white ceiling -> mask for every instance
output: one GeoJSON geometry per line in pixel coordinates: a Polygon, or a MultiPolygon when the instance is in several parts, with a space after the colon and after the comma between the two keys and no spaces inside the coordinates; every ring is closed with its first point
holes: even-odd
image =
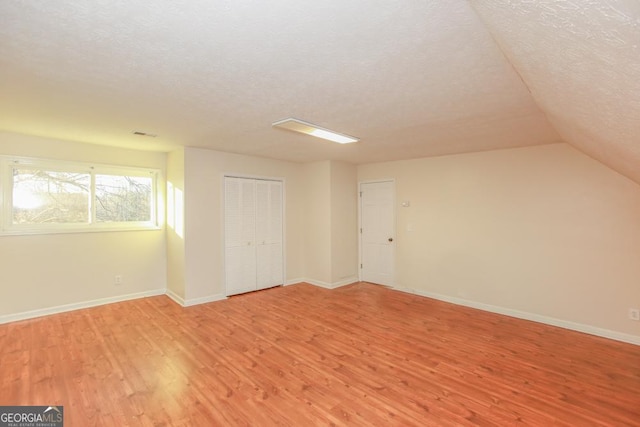
{"type": "Polygon", "coordinates": [[[295,0],[258,1],[210,0],[139,1],[4,0],[0,2],[0,129],[61,139],[153,150],[169,150],[177,146],[194,146],[302,162],[329,159],[363,163],[567,141],[640,181],[638,141],[639,84],[638,1],[594,0],[454,0],[337,0],[310,2],[295,0]],[[340,145],[271,128],[271,122],[292,116],[361,138],[357,144],[340,145]],[[136,130],[159,134],[156,139],[131,135],[136,130]]]}

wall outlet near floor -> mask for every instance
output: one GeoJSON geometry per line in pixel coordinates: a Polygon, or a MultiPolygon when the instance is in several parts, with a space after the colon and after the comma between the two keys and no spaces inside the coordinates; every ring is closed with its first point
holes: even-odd
{"type": "Polygon", "coordinates": [[[122,283],[122,276],[120,275],[116,275],[114,278],[114,284],[117,285],[121,285],[122,283]]]}
{"type": "Polygon", "coordinates": [[[630,320],[639,321],[640,321],[640,309],[636,308],[630,308],[628,312],[628,316],[630,320]]]}

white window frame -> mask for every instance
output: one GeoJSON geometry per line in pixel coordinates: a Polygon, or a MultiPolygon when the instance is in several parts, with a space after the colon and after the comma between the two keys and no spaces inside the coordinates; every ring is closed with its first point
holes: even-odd
{"type": "Polygon", "coordinates": [[[160,180],[160,171],[156,169],[77,162],[73,162],[24,157],[8,156],[0,156],[0,235],[15,235],[114,231],[137,230],[156,230],[161,228],[159,221],[160,216],[159,210],[160,180]],[[27,168],[36,168],[62,172],[85,173],[90,175],[89,214],[89,221],[85,223],[54,223],[32,224],[13,224],[13,168],[17,165],[27,168]],[[151,217],[149,221],[97,222],[95,202],[96,198],[95,189],[95,175],[105,175],[151,177],[152,181],[151,208],[151,217]]]}

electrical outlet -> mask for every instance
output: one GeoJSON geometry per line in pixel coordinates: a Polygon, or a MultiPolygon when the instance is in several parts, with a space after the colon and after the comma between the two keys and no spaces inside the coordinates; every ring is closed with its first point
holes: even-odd
{"type": "Polygon", "coordinates": [[[122,276],[120,275],[116,275],[114,278],[114,284],[117,285],[121,285],[122,283],[122,276]]]}
{"type": "Polygon", "coordinates": [[[636,321],[640,321],[640,309],[636,308],[630,308],[628,312],[629,319],[632,320],[636,321]]]}

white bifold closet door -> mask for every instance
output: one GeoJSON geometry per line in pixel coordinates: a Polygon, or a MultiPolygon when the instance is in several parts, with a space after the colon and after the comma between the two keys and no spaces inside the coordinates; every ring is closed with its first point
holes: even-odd
{"type": "Polygon", "coordinates": [[[283,284],[283,241],[282,236],[283,232],[282,209],[282,182],[276,181],[256,180],[256,243],[257,257],[256,255],[257,270],[256,279],[257,289],[262,289],[283,284]]]}
{"type": "Polygon", "coordinates": [[[283,200],[282,182],[277,181],[243,178],[225,177],[225,265],[226,295],[232,295],[275,286],[283,284],[283,210],[282,206],[283,200]]]}

